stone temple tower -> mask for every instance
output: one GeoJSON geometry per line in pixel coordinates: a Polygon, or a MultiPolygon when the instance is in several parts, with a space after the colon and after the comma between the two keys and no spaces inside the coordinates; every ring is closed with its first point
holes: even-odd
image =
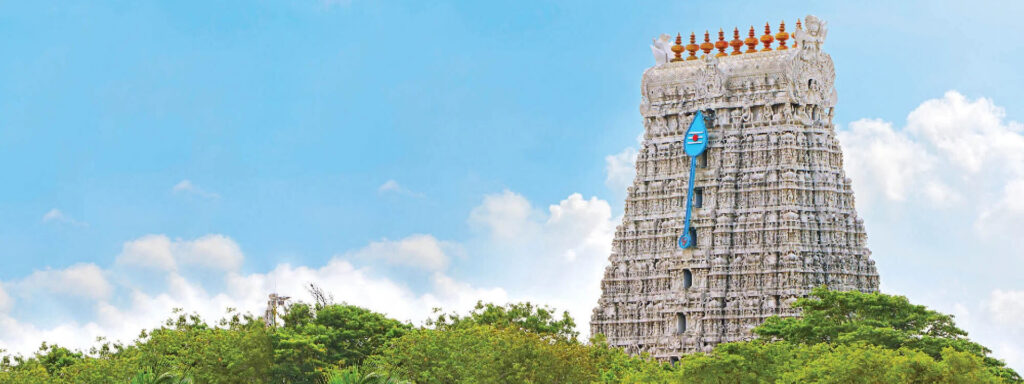
{"type": "Polygon", "coordinates": [[[819,285],[838,290],[878,291],[878,274],[867,247],[863,222],[856,214],[850,180],[843,171],[843,158],[832,121],[836,98],[832,57],[821,50],[827,31],[826,24],[814,16],[806,16],[803,27],[798,20],[792,37],[782,25],[774,36],[766,25],[764,34],[756,37],[753,27],[742,41],[736,29],[730,42],[719,32],[717,42],[706,33],[701,45],[691,33],[690,45],[663,35],[652,48],[659,63],[643,73],[641,111],[645,127],[644,143],[636,162],[636,179],[628,190],[623,221],[617,229],[602,285],[602,294],[591,318],[591,333],[603,333],[611,345],[623,347],[630,353],[647,352],[658,359],[673,360],[682,354],[709,350],[718,343],[752,339],[751,329],[770,316],[799,316],[790,304],[819,285]],[[706,149],[691,162],[687,140],[705,140],[706,149]],[[702,119],[700,135],[690,135],[695,115],[702,119]],[[686,235],[686,219],[691,221],[686,235]]]}

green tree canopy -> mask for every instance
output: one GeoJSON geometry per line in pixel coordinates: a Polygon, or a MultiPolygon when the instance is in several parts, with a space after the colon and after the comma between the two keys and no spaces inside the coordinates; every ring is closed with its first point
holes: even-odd
{"type": "Polygon", "coordinates": [[[440,314],[435,318],[429,320],[427,324],[433,326],[437,329],[442,330],[481,325],[486,325],[501,329],[506,328],[518,329],[545,335],[550,335],[567,340],[576,340],[579,334],[575,329],[576,324],[566,310],[559,315],[556,310],[546,306],[536,306],[528,302],[522,303],[513,303],[502,306],[489,303],[486,304],[478,301],[473,310],[463,317],[457,314],[440,314]]]}
{"type": "Polygon", "coordinates": [[[63,369],[72,365],[80,362],[84,359],[82,353],[69,350],[65,348],[54,345],[48,345],[44,342],[35,356],[50,375],[56,374],[63,369]]]}
{"type": "Polygon", "coordinates": [[[290,306],[283,316],[285,325],[273,332],[274,377],[278,380],[293,383],[313,383],[320,379],[323,373],[335,367],[356,366],[391,339],[399,337],[413,328],[411,324],[403,323],[367,309],[355,306],[340,304],[329,304],[312,307],[304,303],[297,303],[290,306]]]}
{"type": "Polygon", "coordinates": [[[621,349],[609,346],[599,334],[586,343],[578,342],[572,319],[565,313],[527,303],[500,305],[479,303],[467,316],[441,314],[423,327],[414,327],[366,309],[322,300],[317,305],[293,304],[282,314],[284,326],[265,328],[263,320],[229,311],[229,316],[214,325],[181,311],[159,328],[144,332],[130,345],[106,342],[86,353],[46,344],[30,357],[0,355],[0,383],[149,383],[160,379],[191,379],[198,383],[284,383],[361,382],[464,383],[820,383],[1020,383],[1019,375],[988,355],[988,349],[970,341],[948,316],[908,302],[904,297],[818,289],[795,304],[804,312],[801,318],[771,318],[755,330],[760,339],[719,345],[709,354],[698,353],[681,357],[675,364],[660,363],[645,356],[629,356],[621,349]]]}
{"type": "Polygon", "coordinates": [[[820,287],[813,290],[808,297],[797,300],[794,305],[802,310],[802,317],[788,318],[771,317],[753,330],[755,334],[768,339],[781,340],[808,345],[822,343],[845,345],[861,343],[895,350],[903,348],[922,352],[936,359],[941,359],[945,349],[950,348],[956,351],[970,353],[980,358],[997,375],[1013,380],[1021,380],[1017,373],[1005,367],[1004,363],[989,356],[990,350],[968,339],[966,332],[956,326],[952,316],[929,310],[925,306],[911,304],[906,297],[875,293],[832,291],[820,287]]]}
{"type": "Polygon", "coordinates": [[[904,348],[895,350],[863,343],[840,345],[823,343],[813,344],[801,344],[786,342],[751,341],[747,342],[720,344],[711,354],[700,353],[683,357],[673,369],[626,372],[620,383],[692,383],[696,384],[823,383],[847,384],[918,383],[1002,383],[1007,382],[989,371],[980,357],[970,353],[947,348],[943,350],[941,359],[936,359],[920,351],[904,348]]]}
{"type": "Polygon", "coordinates": [[[458,327],[441,330],[431,329],[419,329],[395,340],[367,361],[369,366],[382,372],[397,375],[419,383],[590,383],[598,378],[598,368],[587,346],[577,342],[557,341],[553,342],[539,334],[509,327],[499,328],[488,325],[463,325],[458,327]]]}

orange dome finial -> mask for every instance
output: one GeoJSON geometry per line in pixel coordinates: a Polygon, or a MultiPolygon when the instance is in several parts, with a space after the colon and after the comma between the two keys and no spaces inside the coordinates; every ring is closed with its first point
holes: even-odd
{"type": "Polygon", "coordinates": [[[725,40],[724,36],[724,32],[721,28],[718,36],[718,40],[715,44],[715,48],[719,50],[719,53],[714,56],[717,57],[728,56],[728,54],[724,51],[729,47],[729,43],[725,40]]]}
{"type": "Polygon", "coordinates": [[[677,33],[677,36],[675,40],[675,44],[670,48],[674,53],[674,57],[670,62],[674,62],[683,61],[680,54],[686,49],[682,45],[681,35],[677,33]]]}
{"type": "Polygon", "coordinates": [[[696,44],[695,35],[692,31],[691,33],[690,40],[690,44],[686,45],[686,49],[689,53],[689,54],[686,60],[697,60],[696,53],[700,47],[696,44]]]}
{"type": "MultiPolygon", "coordinates": [[[[796,30],[798,31],[802,31],[802,27],[800,19],[798,18],[796,22],[796,30]]],[[[795,48],[797,47],[797,42],[795,36],[796,32],[794,32],[794,41],[792,47],[795,48]]]]}
{"type": "Polygon", "coordinates": [[[784,21],[780,22],[779,32],[775,36],[776,40],[778,40],[779,44],[778,50],[785,50],[789,48],[786,45],[786,41],[790,36],[785,30],[785,25],[784,21]]]}
{"type": "Polygon", "coordinates": [[[760,41],[763,43],[764,47],[761,51],[763,52],[768,51],[772,51],[771,44],[774,40],[774,37],[772,36],[769,23],[766,23],[765,28],[765,34],[760,37],[760,41]]]}
{"type": "Polygon", "coordinates": [[[739,33],[738,28],[734,28],[734,39],[730,43],[733,49],[732,55],[738,55],[742,54],[741,47],[744,45],[743,40],[739,39],[739,33]]]}
{"type": "Polygon", "coordinates": [[[710,41],[709,32],[707,31],[706,30],[704,38],[704,42],[700,45],[700,49],[703,51],[705,56],[709,54],[712,49],[714,49],[714,45],[710,41]]]}
{"type": "Polygon", "coordinates": [[[756,47],[758,43],[758,39],[755,36],[755,31],[752,25],[749,31],[749,37],[745,39],[745,45],[749,46],[745,53],[752,53],[757,52],[756,47]]]}

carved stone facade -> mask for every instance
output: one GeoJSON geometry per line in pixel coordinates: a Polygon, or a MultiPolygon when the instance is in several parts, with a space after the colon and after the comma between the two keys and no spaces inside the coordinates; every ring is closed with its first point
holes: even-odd
{"type": "Polygon", "coordinates": [[[641,111],[645,124],[644,144],[636,160],[636,179],[628,191],[622,225],[617,228],[597,307],[592,314],[591,331],[604,334],[611,345],[623,347],[630,353],[646,352],[663,360],[698,351],[709,351],[718,343],[751,339],[751,329],[770,316],[798,316],[790,304],[818,285],[840,290],[878,291],[878,274],[867,247],[863,221],[857,217],[851,185],[842,168],[843,159],[832,121],[836,100],[833,61],[820,48],[825,36],[825,24],[812,16],[807,18],[807,30],[796,31],[797,48],[722,57],[708,55],[698,60],[661,63],[643,74],[641,111]],[[713,116],[708,125],[709,146],[698,163],[692,225],[696,233],[696,246],[682,250],[675,244],[683,229],[690,162],[683,150],[684,134],[698,109],[713,116]]]}

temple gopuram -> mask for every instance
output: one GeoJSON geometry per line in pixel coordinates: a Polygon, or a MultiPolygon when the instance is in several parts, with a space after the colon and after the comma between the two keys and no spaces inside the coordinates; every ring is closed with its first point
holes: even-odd
{"type": "Polygon", "coordinates": [[[736,27],[728,40],[725,31],[695,35],[657,38],[651,47],[657,64],[643,72],[640,110],[646,131],[636,162],[636,177],[628,191],[622,223],[618,226],[602,284],[602,293],[591,319],[591,332],[605,334],[609,343],[634,354],[646,352],[661,360],[675,360],[682,354],[711,350],[718,343],[752,339],[751,330],[769,316],[799,316],[790,304],[820,285],[836,290],[878,291],[879,277],[867,247],[863,220],[857,216],[851,184],[843,170],[843,156],[832,121],[836,104],[833,59],[821,49],[827,33],[826,22],[809,15],[789,33],[782,22],[774,33],[767,23],[761,35],[752,26],[744,38],[736,27]]]}

